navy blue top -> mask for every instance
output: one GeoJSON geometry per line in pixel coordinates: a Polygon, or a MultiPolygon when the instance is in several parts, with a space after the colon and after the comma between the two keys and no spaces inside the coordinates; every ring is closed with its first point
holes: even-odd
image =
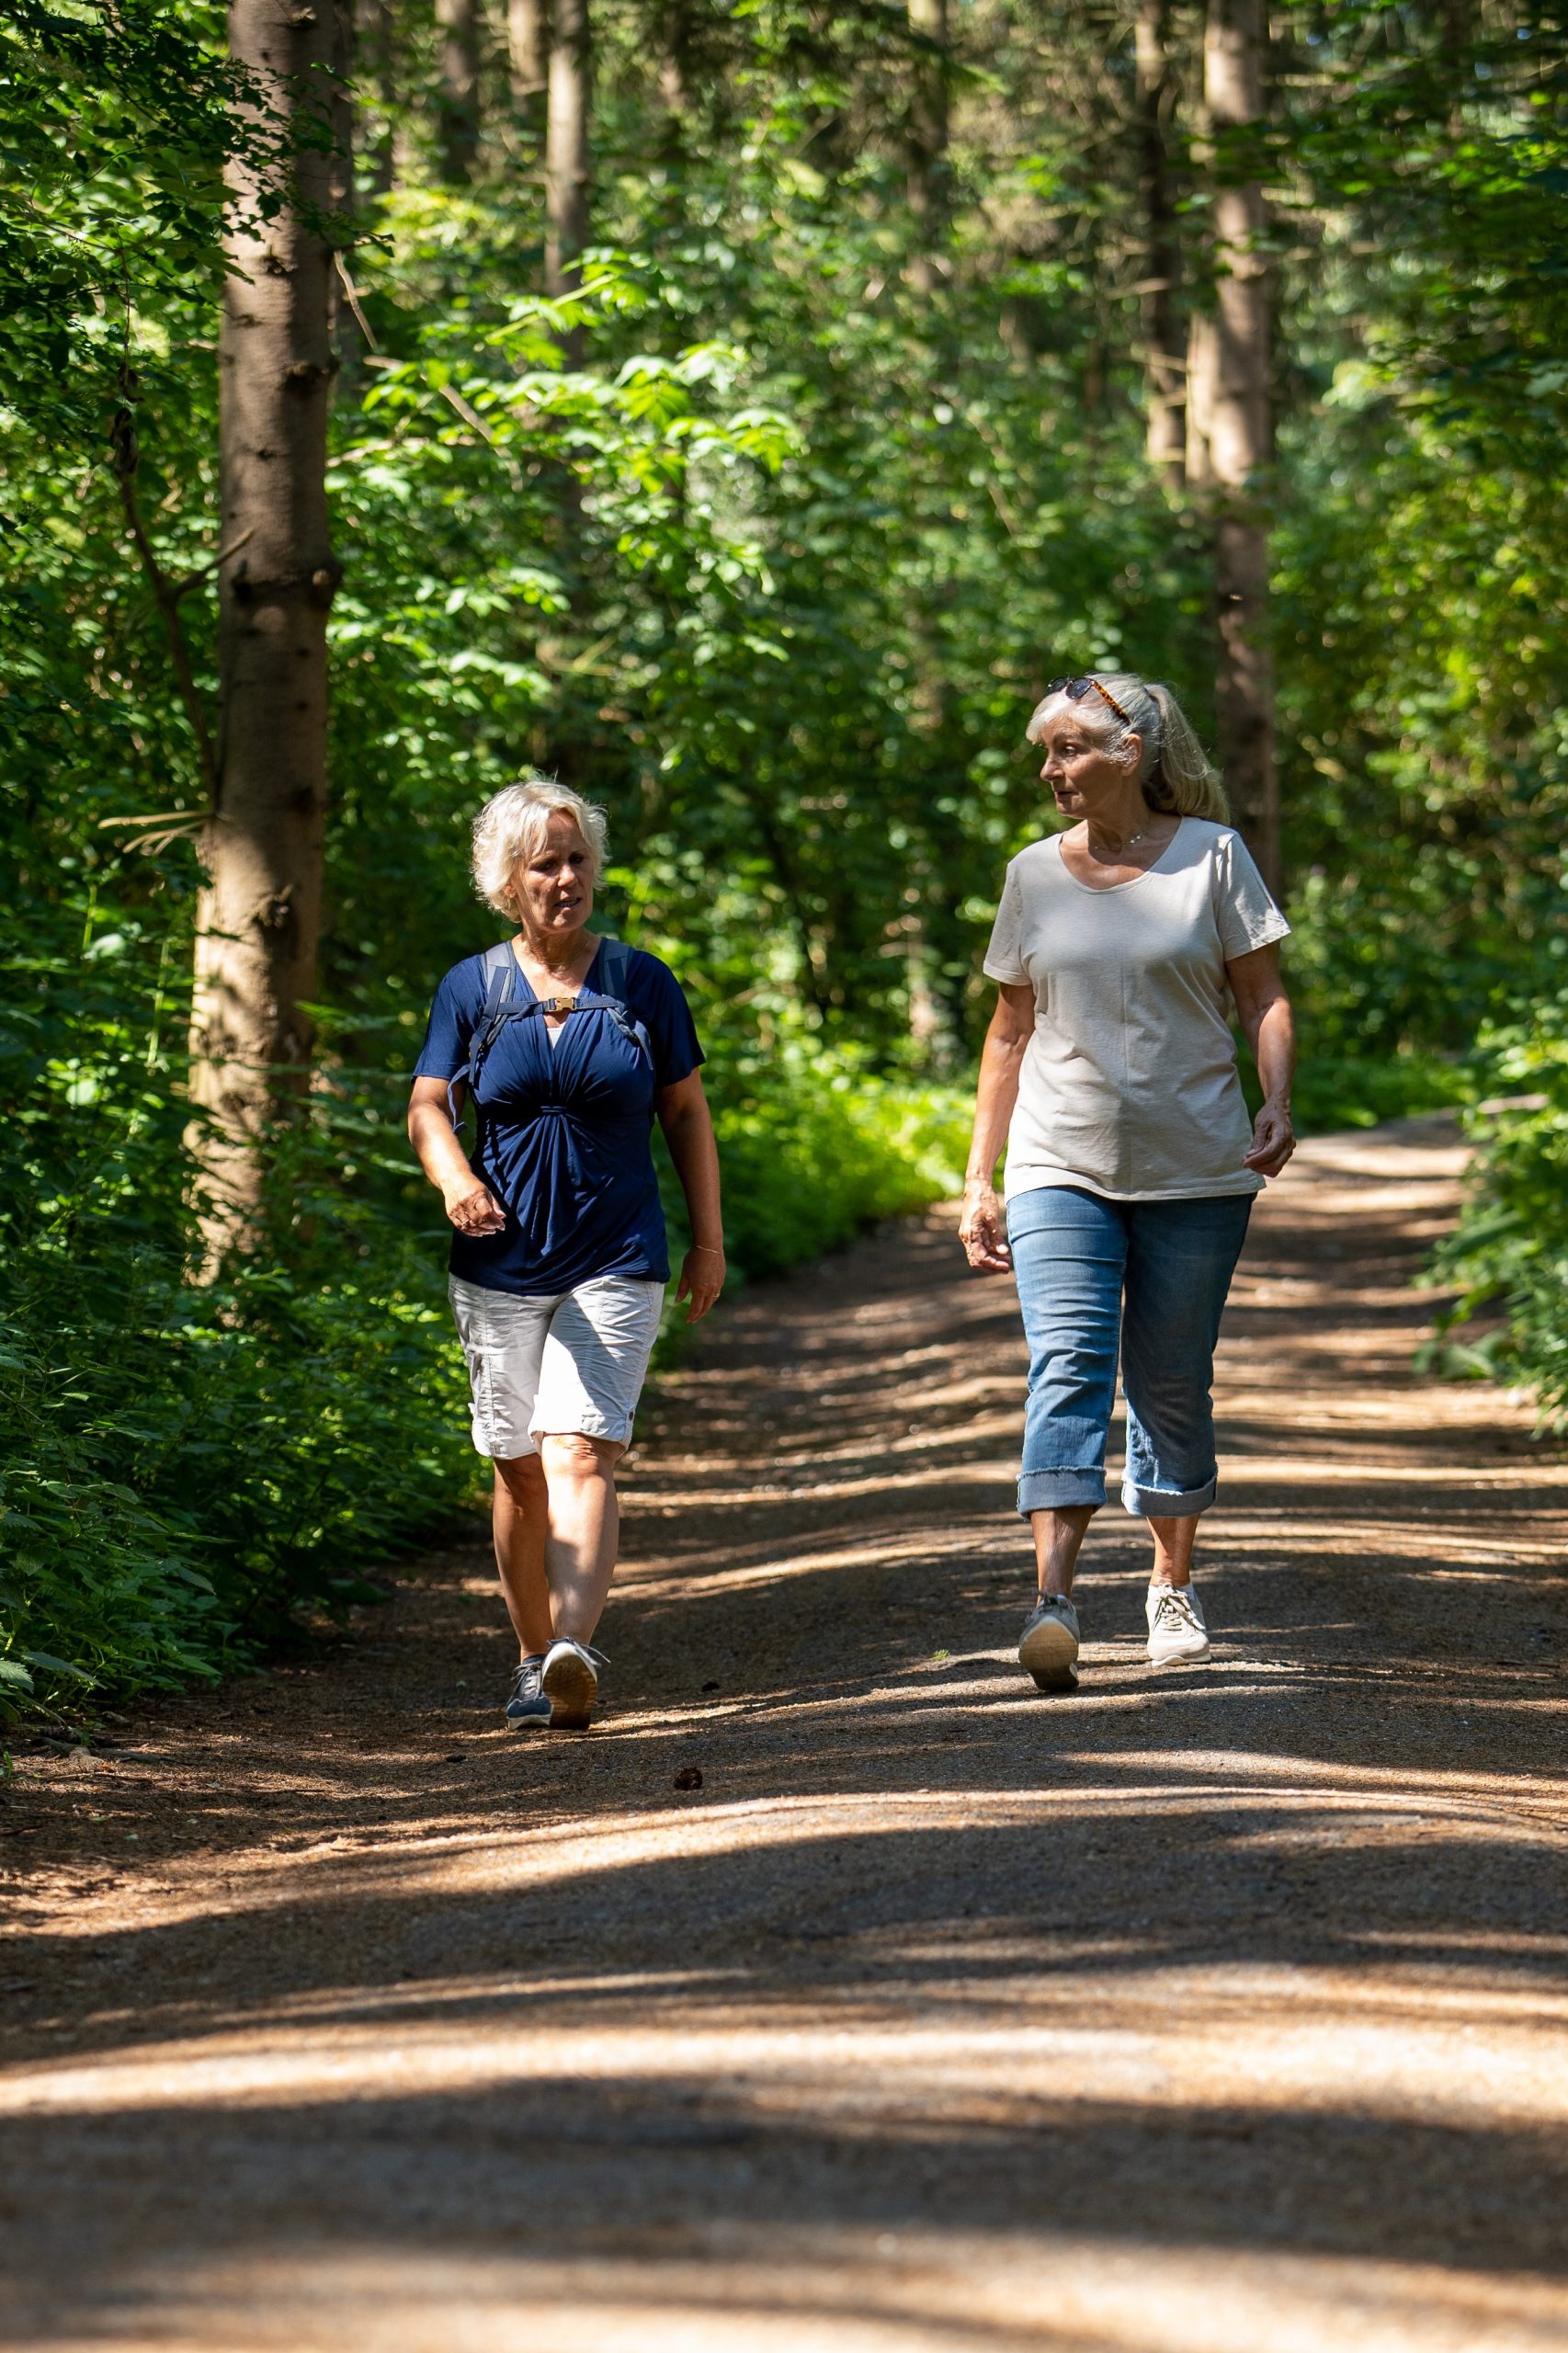
{"type": "MultiPolygon", "coordinates": [[[[449,1264],[452,1274],[482,1288],[522,1295],[561,1294],[602,1275],[668,1280],[666,1233],[650,1141],[657,1091],[687,1077],[704,1059],[683,989],[665,963],[640,949],[629,961],[622,1000],[647,1032],[653,1063],[603,1010],[569,1015],[552,1041],[543,1016],[507,1019],[483,1060],[477,1094],[478,1132],[470,1165],[507,1212],[504,1229],[483,1237],[453,1233],[449,1264]]],[[[415,1075],[450,1079],[464,1068],[487,994],[483,955],[475,955],[450,969],[437,992],[415,1075]]],[[[519,968],[512,979],[513,1003],[527,1003],[533,994],[519,968]]],[[[598,956],[583,986],[597,988],[598,956]]]]}

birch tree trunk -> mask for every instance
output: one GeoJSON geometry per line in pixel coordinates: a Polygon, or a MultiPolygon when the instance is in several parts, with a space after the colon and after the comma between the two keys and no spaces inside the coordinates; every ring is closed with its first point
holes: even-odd
{"type": "MultiPolygon", "coordinates": [[[[221,712],[214,794],[202,847],[206,879],[199,902],[192,1028],[191,1099],[209,1116],[191,1131],[211,1210],[206,1230],[213,1256],[254,1233],[262,1177],[261,1142],[286,1102],[302,1089],[312,1035],[302,1007],[313,990],[320,923],[326,777],[327,615],[341,572],[330,543],[325,483],[327,401],[335,361],[329,343],[331,248],[305,222],[332,205],[334,158],[318,147],[292,157],[290,199],[269,222],[257,207],[269,189],[255,163],[235,162],[219,347],[222,542],[233,551],[220,568],[221,712]]],[[[230,0],[230,53],[254,76],[261,104],[286,119],[314,82],[324,117],[332,108],[330,72],[340,61],[337,7],[295,8],[289,0],[230,0]]]]}
{"type": "Polygon", "coordinates": [[[1134,36],[1140,142],[1140,172],[1144,223],[1144,284],[1141,299],[1146,392],[1146,452],[1149,462],[1178,488],[1185,480],[1185,361],[1180,345],[1176,312],[1179,252],[1166,142],[1175,89],[1166,40],[1166,0],[1141,0],[1134,36]]]}
{"type": "Polygon", "coordinates": [[[436,0],[436,21],[440,35],[439,82],[440,140],[445,178],[455,183],[467,181],[472,175],[478,148],[480,121],[480,0],[436,0]]]}
{"type": "MultiPolygon", "coordinates": [[[[1213,311],[1195,313],[1189,346],[1187,469],[1194,484],[1208,492],[1213,515],[1218,639],[1216,710],[1219,752],[1240,825],[1271,889],[1280,888],[1279,817],[1274,738],[1274,680],[1268,636],[1268,555],[1265,477],[1271,457],[1269,286],[1262,244],[1267,213],[1260,183],[1231,176],[1221,138],[1210,151],[1217,165],[1212,214],[1217,284],[1213,311]]],[[[1245,128],[1263,117],[1266,17],[1263,0],[1210,0],[1205,40],[1205,111],[1212,133],[1245,128]]]]}

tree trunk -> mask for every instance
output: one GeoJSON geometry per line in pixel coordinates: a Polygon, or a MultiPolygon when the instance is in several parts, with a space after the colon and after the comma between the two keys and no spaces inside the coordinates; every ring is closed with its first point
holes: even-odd
{"type": "MultiPolygon", "coordinates": [[[[949,706],[945,621],[954,595],[943,564],[935,579],[910,600],[909,625],[913,667],[911,722],[930,788],[923,797],[926,853],[912,856],[906,914],[899,920],[904,949],[906,1005],[910,1039],[922,1063],[939,1072],[951,1066],[955,1036],[936,986],[928,918],[937,896],[939,875],[950,870],[935,807],[948,755],[945,739],[949,706]]],[[[907,22],[913,37],[906,140],[906,190],[914,243],[908,281],[921,306],[935,383],[947,381],[958,364],[949,307],[935,299],[949,280],[949,50],[950,30],[948,0],[906,0],[907,22]]],[[[928,538],[944,531],[949,497],[939,452],[929,450],[931,478],[915,490],[928,538]]]]}
{"type": "Polygon", "coordinates": [[[533,104],[544,89],[546,81],[549,30],[545,0],[507,0],[506,19],[508,71],[512,100],[518,112],[531,111],[533,104]]]}
{"type": "Polygon", "coordinates": [[[907,0],[908,24],[921,42],[914,60],[907,154],[907,197],[915,233],[916,249],[911,268],[911,281],[920,294],[933,293],[941,277],[940,256],[946,210],[946,160],[949,133],[947,85],[948,0],[907,0]]]}
{"type": "Polygon", "coordinates": [[[365,162],[364,181],[372,196],[385,195],[394,186],[397,175],[397,139],[394,126],[398,113],[398,41],[393,0],[358,0],[355,37],[356,71],[363,76],[362,87],[374,92],[374,103],[380,120],[373,142],[361,138],[365,162]]]}
{"type": "MultiPolygon", "coordinates": [[[[335,10],[336,44],[332,107],[333,152],[328,160],[328,204],[346,238],[353,233],[356,183],[356,140],[355,76],[358,67],[358,9],[363,0],[337,0],[335,10]]],[[[347,243],[335,248],[328,281],[328,338],[340,368],[335,390],[337,400],[358,395],[363,351],[357,296],[353,294],[353,247],[347,243]]]]}
{"type": "Polygon", "coordinates": [[[472,177],[478,151],[480,121],[480,53],[481,33],[479,0],[436,0],[436,19],[440,37],[439,82],[440,142],[444,174],[449,182],[463,183],[472,177]]]}
{"type": "Polygon", "coordinates": [[[1214,257],[1218,280],[1213,309],[1195,313],[1189,345],[1187,468],[1194,483],[1207,492],[1213,515],[1218,629],[1216,711],[1220,756],[1242,829],[1271,889],[1280,886],[1279,819],[1274,742],[1273,674],[1268,635],[1268,561],[1265,476],[1271,456],[1269,286],[1262,242],[1267,222],[1262,188],[1256,179],[1235,177],[1221,134],[1259,121],[1264,110],[1263,63],[1267,20],[1262,0],[1210,0],[1205,43],[1205,109],[1212,134],[1214,257]]]}
{"type": "Polygon", "coordinates": [[[659,89],[663,118],[660,145],[665,159],[677,169],[685,161],[687,118],[693,97],[691,74],[692,14],[690,0],[665,0],[657,19],[660,48],[659,89]]]}
{"type": "Polygon", "coordinates": [[[590,28],[588,0],[554,0],[548,65],[546,161],[548,225],[546,254],[547,290],[553,299],[566,294],[578,284],[577,261],[588,235],[590,85],[590,28]]]}
{"type": "Polygon", "coordinates": [[[1144,219],[1144,281],[1142,301],[1147,414],[1146,450],[1149,462],[1178,488],[1185,480],[1185,363],[1179,342],[1176,310],[1179,261],[1176,212],[1166,150],[1166,133],[1176,91],[1166,44],[1166,0],[1141,0],[1134,36],[1140,139],[1140,172],[1144,219]]]}
{"type": "MultiPolygon", "coordinates": [[[[230,167],[233,209],[219,344],[222,541],[244,546],[220,567],[221,715],[214,798],[202,849],[206,878],[199,904],[192,1031],[191,1098],[207,1113],[191,1138],[212,1205],[207,1233],[213,1256],[254,1233],[262,1176],[259,1142],[288,1100],[301,1090],[312,1039],[301,1004],[312,994],[319,932],[326,781],[327,614],[340,574],[329,540],[325,476],[328,391],[335,364],[329,339],[331,248],[306,222],[330,210],[335,159],[316,143],[295,155],[287,201],[269,222],[260,215],[271,176],[242,158],[230,167]]],[[[337,8],[296,9],[278,0],[230,0],[230,54],[255,77],[262,103],[286,114],[310,83],[321,87],[341,54],[337,8]]]]}
{"type": "MultiPolygon", "coordinates": [[[[588,0],[551,0],[546,102],[546,291],[554,300],[569,294],[580,283],[579,257],[588,237],[591,32],[588,0]]],[[[582,628],[588,604],[584,572],[584,509],[581,484],[568,463],[562,471],[560,491],[561,564],[575,626],[582,628]]],[[[590,756],[581,730],[568,712],[556,721],[554,768],[562,780],[581,789],[586,782],[590,756]]],[[[583,365],[584,335],[575,326],[560,337],[565,366],[574,369],[583,365]]]]}

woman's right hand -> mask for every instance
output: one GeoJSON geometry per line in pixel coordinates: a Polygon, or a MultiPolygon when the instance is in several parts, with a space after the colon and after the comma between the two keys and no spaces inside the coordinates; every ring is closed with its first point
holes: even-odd
{"type": "Polygon", "coordinates": [[[486,1187],[471,1176],[466,1185],[456,1186],[444,1194],[445,1210],[449,1221],[458,1232],[472,1236],[483,1236],[502,1231],[506,1223],[506,1212],[486,1187]]]}
{"type": "Polygon", "coordinates": [[[993,1185],[966,1184],[959,1233],[971,1268],[980,1272],[1008,1273],[1012,1267],[1011,1251],[1007,1242],[1005,1206],[993,1185]]]}

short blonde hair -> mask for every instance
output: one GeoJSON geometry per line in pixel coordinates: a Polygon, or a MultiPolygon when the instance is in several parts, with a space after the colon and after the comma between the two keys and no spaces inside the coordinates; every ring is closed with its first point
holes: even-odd
{"type": "Polygon", "coordinates": [[[1046,721],[1060,710],[1072,710],[1087,733],[1114,757],[1122,756],[1131,734],[1140,737],[1139,779],[1150,808],[1225,824],[1231,815],[1222,783],[1169,687],[1142,679],[1133,673],[1083,673],[1105,691],[1072,699],[1060,688],[1047,695],[1034,710],[1026,731],[1027,740],[1039,743],[1046,721]]]}
{"type": "Polygon", "coordinates": [[[500,790],[485,803],[475,819],[472,831],[472,871],[478,894],[497,913],[514,915],[517,904],[513,881],[517,865],[536,853],[545,836],[551,816],[559,813],[573,819],[590,852],[592,880],[598,881],[608,854],[608,823],[605,810],[555,780],[533,774],[500,790]]]}

